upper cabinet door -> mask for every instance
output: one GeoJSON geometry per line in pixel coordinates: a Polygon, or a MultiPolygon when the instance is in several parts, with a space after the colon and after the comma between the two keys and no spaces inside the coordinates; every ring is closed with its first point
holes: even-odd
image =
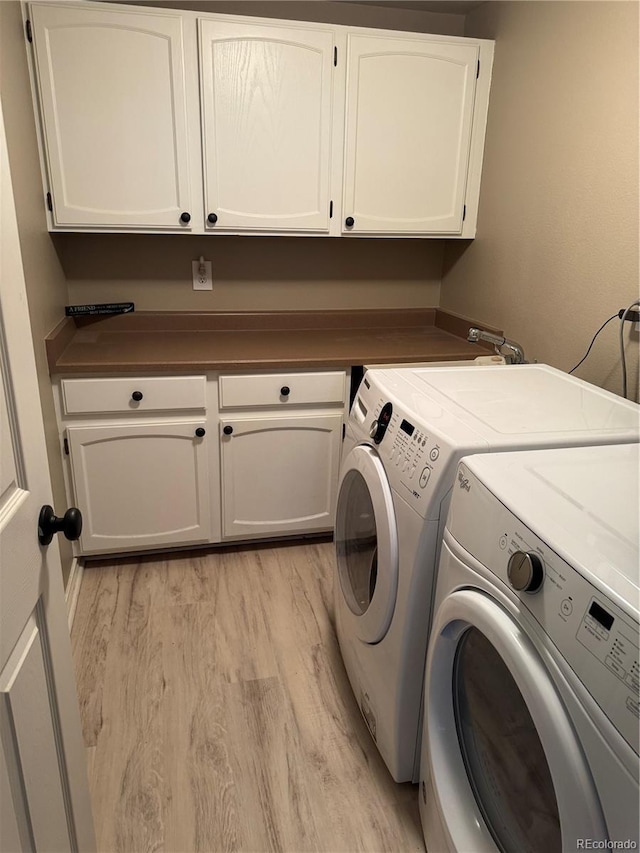
{"type": "Polygon", "coordinates": [[[200,21],[200,37],[205,197],[205,217],[210,230],[249,230],[326,232],[329,228],[332,91],[334,33],[324,28],[285,28],[280,26],[204,19],[200,21]]]}
{"type": "Polygon", "coordinates": [[[461,234],[469,158],[479,46],[448,42],[360,35],[348,35],[348,52],[343,233],[452,234],[461,234]]]}
{"type": "Polygon", "coordinates": [[[179,14],[156,10],[152,12],[33,4],[30,9],[34,42],[36,67],[44,129],[44,143],[53,204],[53,223],[61,227],[190,229],[191,203],[183,41],[183,22],[179,14]]]}

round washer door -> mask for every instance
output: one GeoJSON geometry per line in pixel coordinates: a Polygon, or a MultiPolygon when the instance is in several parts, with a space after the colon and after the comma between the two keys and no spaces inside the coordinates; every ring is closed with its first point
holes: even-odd
{"type": "Polygon", "coordinates": [[[346,615],[356,636],[366,643],[378,643],[387,632],[394,611],[398,581],[398,548],[397,531],[391,491],[380,457],[369,445],[355,446],[347,457],[342,469],[337,505],[335,538],[336,544],[337,569],[346,615]]]}
{"type": "Polygon", "coordinates": [[[431,636],[425,683],[425,756],[428,752],[430,784],[444,832],[452,849],[492,853],[556,853],[575,848],[577,838],[605,841],[608,837],[597,793],[578,738],[555,686],[541,658],[526,634],[503,607],[480,590],[457,590],[444,599],[436,615],[431,636]]]}

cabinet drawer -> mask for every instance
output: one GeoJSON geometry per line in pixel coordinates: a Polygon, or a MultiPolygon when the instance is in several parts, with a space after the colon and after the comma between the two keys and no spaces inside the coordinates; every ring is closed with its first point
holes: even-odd
{"type": "Polygon", "coordinates": [[[341,371],[298,373],[285,373],[262,375],[243,375],[221,376],[219,382],[220,409],[228,408],[287,405],[291,406],[314,403],[329,404],[339,404],[344,402],[345,392],[345,373],[341,371]]]}
{"type": "Polygon", "coordinates": [[[206,391],[206,376],[182,376],[180,377],[127,377],[92,379],[69,379],[61,381],[63,410],[66,415],[101,413],[115,413],[197,409],[205,409],[206,391]]]}

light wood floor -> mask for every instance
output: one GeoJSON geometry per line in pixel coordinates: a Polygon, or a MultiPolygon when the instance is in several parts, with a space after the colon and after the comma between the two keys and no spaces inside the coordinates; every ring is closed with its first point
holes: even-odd
{"type": "Polygon", "coordinates": [[[323,541],[258,548],[249,547],[92,563],[85,570],[72,635],[98,846],[105,853],[261,851],[349,851],[424,851],[415,786],[394,784],[374,746],[355,703],[339,652],[332,623],[333,544],[323,541]]]}

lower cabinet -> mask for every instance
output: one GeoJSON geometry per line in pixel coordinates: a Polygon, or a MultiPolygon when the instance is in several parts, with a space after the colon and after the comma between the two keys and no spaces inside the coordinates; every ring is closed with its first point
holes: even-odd
{"type": "Polygon", "coordinates": [[[133,423],[125,425],[70,426],[67,430],[71,475],[77,504],[83,514],[83,524],[80,545],[83,554],[138,550],[209,542],[211,537],[211,517],[209,471],[204,419],[178,419],[159,423],[133,423]]]}
{"type": "Polygon", "coordinates": [[[224,538],[252,538],[329,530],[333,527],[339,465],[343,416],[341,412],[322,415],[293,415],[259,418],[243,416],[224,418],[220,421],[222,492],[222,529],[224,538]]]}
{"type": "Polygon", "coordinates": [[[265,372],[184,376],[123,376],[63,377],[54,383],[61,438],[65,450],[68,503],[81,509],[84,528],[75,549],[78,556],[120,553],[329,531],[333,526],[344,418],[346,414],[347,371],[297,371],[278,373],[265,372]]]}

